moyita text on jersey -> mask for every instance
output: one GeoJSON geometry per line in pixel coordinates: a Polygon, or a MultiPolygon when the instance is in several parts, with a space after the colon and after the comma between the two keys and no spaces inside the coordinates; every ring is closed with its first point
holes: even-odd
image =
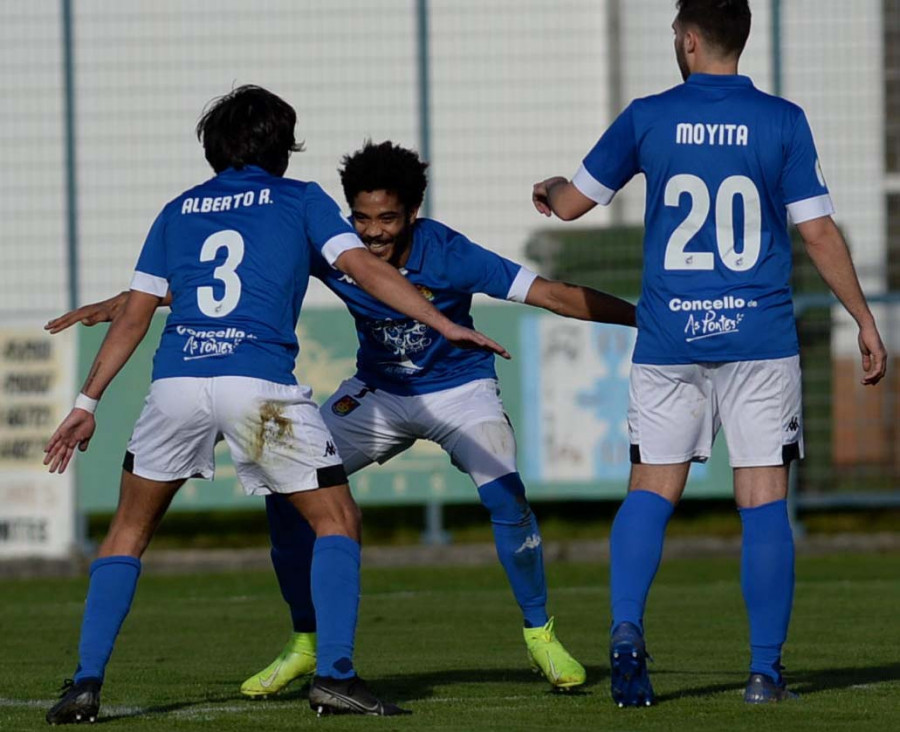
{"type": "Polygon", "coordinates": [[[181,214],[218,212],[257,205],[266,205],[272,203],[270,188],[264,188],[258,191],[251,190],[229,195],[210,197],[188,197],[184,199],[181,209],[181,214]]]}
{"type": "Polygon", "coordinates": [[[747,125],[727,123],[683,123],[676,123],[676,144],[695,145],[740,146],[748,146],[749,130],[747,125]]]}

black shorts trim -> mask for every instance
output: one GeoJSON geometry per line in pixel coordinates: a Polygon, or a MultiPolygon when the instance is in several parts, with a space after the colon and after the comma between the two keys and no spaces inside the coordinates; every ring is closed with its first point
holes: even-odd
{"type": "Polygon", "coordinates": [[[792,461],[800,459],[800,447],[798,442],[787,444],[782,446],[782,464],[787,467],[792,461]]]}
{"type": "Polygon", "coordinates": [[[123,462],[123,467],[122,465],[124,471],[133,474],[134,472],[134,461],[135,455],[131,452],[126,450],[125,456],[123,462]]]}
{"type": "Polygon", "coordinates": [[[630,462],[633,464],[641,464],[641,458],[639,445],[635,444],[630,444],[630,462]]]}
{"type": "Polygon", "coordinates": [[[343,484],[348,482],[345,470],[343,464],[338,464],[331,466],[317,469],[316,474],[319,488],[325,488],[343,484]]]}

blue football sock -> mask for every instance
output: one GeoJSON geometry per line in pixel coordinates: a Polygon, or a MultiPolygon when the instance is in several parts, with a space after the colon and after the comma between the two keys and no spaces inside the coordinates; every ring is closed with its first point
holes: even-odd
{"type": "Polygon", "coordinates": [[[629,493],[616,514],[610,535],[612,628],[623,622],[630,622],[643,631],[643,617],[648,593],[660,563],[667,524],[674,510],[674,504],[661,496],[649,491],[636,490],[629,493]]]}
{"type": "Polygon", "coordinates": [[[91,565],[89,585],[83,618],[79,648],[79,663],[73,678],[77,682],[87,679],[103,680],[106,666],[111,655],[116,638],[131,606],[141,568],[140,560],[130,556],[111,556],[95,560],[91,565]]]}
{"type": "Polygon", "coordinates": [[[750,672],[766,674],[781,684],[780,662],[782,647],[786,639],[792,606],[794,582],[794,544],[785,499],[752,508],[739,508],[743,526],[741,585],[749,620],[751,652],[750,672]]]}
{"type": "Polygon", "coordinates": [[[282,595],[290,609],[294,633],[316,633],[316,622],[311,590],[311,569],[315,534],[308,523],[284,495],[266,495],[266,507],[272,547],[271,557],[282,595]]]}
{"type": "Polygon", "coordinates": [[[542,541],[536,519],[525,497],[525,488],[518,473],[511,473],[477,488],[481,501],[490,513],[497,555],[506,573],[515,598],[522,611],[525,628],[541,627],[549,621],[546,610],[547,594],[543,562],[542,541]]]}
{"type": "Polygon", "coordinates": [[[315,606],[318,631],[317,640],[317,675],[338,678],[351,678],[355,673],[352,662],[360,589],[360,544],[346,536],[328,535],[316,539],[313,552],[311,579],[313,601],[315,606]]]}

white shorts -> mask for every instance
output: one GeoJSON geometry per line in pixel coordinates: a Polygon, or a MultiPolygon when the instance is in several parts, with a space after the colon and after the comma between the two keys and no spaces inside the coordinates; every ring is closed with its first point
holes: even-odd
{"type": "Polygon", "coordinates": [[[633,463],[669,464],[707,460],[720,426],[724,428],[731,466],[735,468],[785,465],[803,456],[801,393],[801,374],[798,356],[779,359],[739,362],[669,365],[632,364],[628,423],[633,463]]]}
{"type": "Polygon", "coordinates": [[[308,387],[282,384],[247,377],[223,376],[211,378],[166,378],[153,382],[127,448],[125,469],[148,480],[169,481],[195,477],[212,479],[214,475],[214,446],[224,438],[228,444],[239,480],[248,495],[297,492],[346,483],[346,477],[335,443],[323,421],[308,387]]]}
{"type": "Polygon", "coordinates": [[[477,487],[516,471],[516,444],[513,430],[503,408],[497,380],[481,379],[456,387],[422,395],[400,396],[367,387],[362,381],[354,377],[343,382],[322,408],[322,416],[334,438],[349,475],[374,462],[383,463],[408,448],[418,439],[430,440],[440,445],[449,455],[453,464],[471,477],[477,487]]]}

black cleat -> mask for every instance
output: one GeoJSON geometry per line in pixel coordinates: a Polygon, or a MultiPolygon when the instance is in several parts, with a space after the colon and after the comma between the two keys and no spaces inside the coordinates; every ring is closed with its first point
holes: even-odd
{"type": "Polygon", "coordinates": [[[622,622],[613,630],[610,641],[611,695],[618,707],[636,707],[651,706],[654,701],[654,694],[647,669],[647,660],[651,657],[647,654],[644,640],[639,628],[630,622],[622,622]]]}
{"type": "Polygon", "coordinates": [[[332,714],[357,714],[375,716],[390,716],[408,714],[412,713],[393,704],[381,701],[368,689],[364,681],[357,676],[347,679],[338,679],[321,676],[315,676],[309,690],[309,707],[320,716],[332,714]]]}
{"type": "Polygon", "coordinates": [[[744,693],[744,701],[749,704],[761,704],[781,702],[798,698],[796,694],[788,690],[783,681],[778,682],[768,675],[757,673],[752,673],[749,678],[744,693]]]}
{"type": "Polygon", "coordinates": [[[46,720],[50,725],[65,724],[94,723],[99,715],[101,682],[95,679],[88,679],[78,682],[66,678],[61,689],[60,699],[47,713],[46,720]]]}

